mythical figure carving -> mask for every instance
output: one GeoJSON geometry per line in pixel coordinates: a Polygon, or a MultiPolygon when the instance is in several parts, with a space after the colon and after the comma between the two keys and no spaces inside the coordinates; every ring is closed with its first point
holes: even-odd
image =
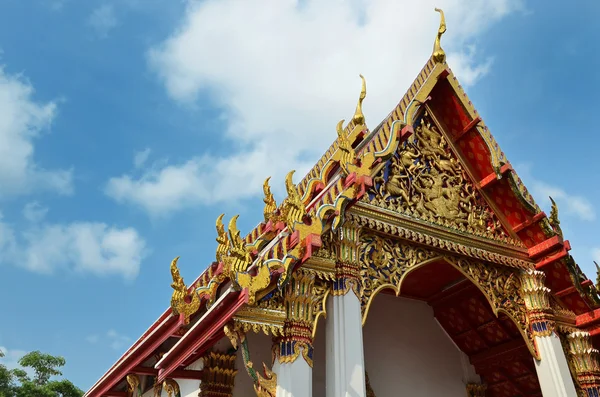
{"type": "Polygon", "coordinates": [[[183,279],[180,274],[177,264],[179,257],[176,257],[171,263],[170,267],[173,281],[171,286],[174,290],[172,295],[171,304],[172,311],[174,315],[184,314],[186,323],[188,322],[191,315],[197,311],[200,306],[200,298],[194,290],[191,294],[188,294],[188,288],[185,284],[183,279]],[[188,296],[190,296],[189,301],[188,296]]]}
{"type": "Polygon", "coordinates": [[[452,156],[450,148],[444,137],[431,122],[427,112],[418,124],[413,137],[408,139],[374,179],[374,185],[363,198],[363,201],[444,226],[497,240],[512,241],[506,233],[498,220],[479,193],[469,181],[467,174],[458,161],[452,156]]]}

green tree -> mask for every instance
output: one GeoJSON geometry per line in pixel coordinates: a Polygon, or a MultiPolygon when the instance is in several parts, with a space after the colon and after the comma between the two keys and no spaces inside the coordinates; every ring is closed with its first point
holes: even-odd
{"type": "MultiPolygon", "coordinates": [[[[53,377],[62,376],[60,368],[64,366],[66,362],[64,358],[42,353],[38,351],[34,351],[27,354],[19,360],[19,364],[22,368],[9,370],[4,366],[0,364],[0,397],[81,397],[84,392],[67,379],[58,380],[50,379],[53,377]],[[33,379],[24,369],[30,368],[34,374],[33,379]]],[[[4,353],[0,352],[0,358],[4,353]]]]}

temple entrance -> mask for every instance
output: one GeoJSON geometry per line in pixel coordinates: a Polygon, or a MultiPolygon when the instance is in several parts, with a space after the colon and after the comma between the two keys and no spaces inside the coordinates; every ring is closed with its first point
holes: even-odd
{"type": "Polygon", "coordinates": [[[370,303],[363,331],[366,370],[374,393],[377,397],[397,396],[399,392],[416,397],[437,395],[452,396],[465,396],[465,383],[485,383],[487,387],[486,397],[542,396],[532,356],[520,332],[511,319],[501,313],[497,318],[483,293],[458,270],[444,260],[438,260],[416,268],[406,274],[401,283],[399,297],[392,289],[383,289],[370,303]]]}

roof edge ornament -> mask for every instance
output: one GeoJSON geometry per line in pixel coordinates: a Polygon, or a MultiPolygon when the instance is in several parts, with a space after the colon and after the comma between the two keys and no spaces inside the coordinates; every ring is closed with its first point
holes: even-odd
{"type": "Polygon", "coordinates": [[[439,8],[435,8],[435,11],[440,13],[440,23],[437,35],[434,44],[432,57],[436,63],[444,63],[446,59],[446,55],[444,51],[441,46],[441,39],[442,35],[446,32],[446,25],[445,18],[443,10],[439,8]]]}
{"type": "Polygon", "coordinates": [[[365,118],[362,109],[362,103],[365,98],[366,98],[366,82],[364,77],[361,73],[359,76],[360,77],[362,81],[362,85],[360,94],[358,102],[355,113],[352,120],[354,121],[355,125],[359,125],[364,124],[365,120],[365,118]]]}

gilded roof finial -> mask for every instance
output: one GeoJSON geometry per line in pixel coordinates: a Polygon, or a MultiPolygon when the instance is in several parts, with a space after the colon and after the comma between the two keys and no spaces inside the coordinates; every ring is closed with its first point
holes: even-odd
{"type": "Polygon", "coordinates": [[[362,103],[366,96],[366,83],[365,79],[362,74],[358,76],[360,77],[362,81],[362,85],[358,103],[356,109],[353,119],[355,125],[359,125],[364,123],[365,120],[364,115],[362,111],[362,103]]]}
{"type": "Polygon", "coordinates": [[[600,267],[596,261],[594,261],[594,263],[596,267],[597,276],[596,281],[596,286],[595,284],[596,289],[600,292],[600,267]]]}
{"type": "Polygon", "coordinates": [[[549,219],[549,222],[552,227],[557,234],[561,237],[563,237],[563,234],[560,225],[560,221],[558,218],[558,208],[556,202],[551,198],[553,197],[549,197],[552,204],[551,211],[549,219]]]}
{"type": "Polygon", "coordinates": [[[435,11],[439,12],[441,18],[437,36],[434,43],[433,53],[432,58],[438,63],[442,63],[446,60],[446,55],[444,51],[441,47],[441,39],[442,35],[446,32],[446,27],[445,18],[443,10],[435,7],[435,11]]]}
{"type": "Polygon", "coordinates": [[[269,181],[271,177],[268,177],[264,182],[263,187],[263,191],[265,196],[263,200],[265,204],[264,211],[264,216],[265,222],[268,222],[272,215],[277,209],[276,202],[272,193],[269,185],[269,181]]]}

